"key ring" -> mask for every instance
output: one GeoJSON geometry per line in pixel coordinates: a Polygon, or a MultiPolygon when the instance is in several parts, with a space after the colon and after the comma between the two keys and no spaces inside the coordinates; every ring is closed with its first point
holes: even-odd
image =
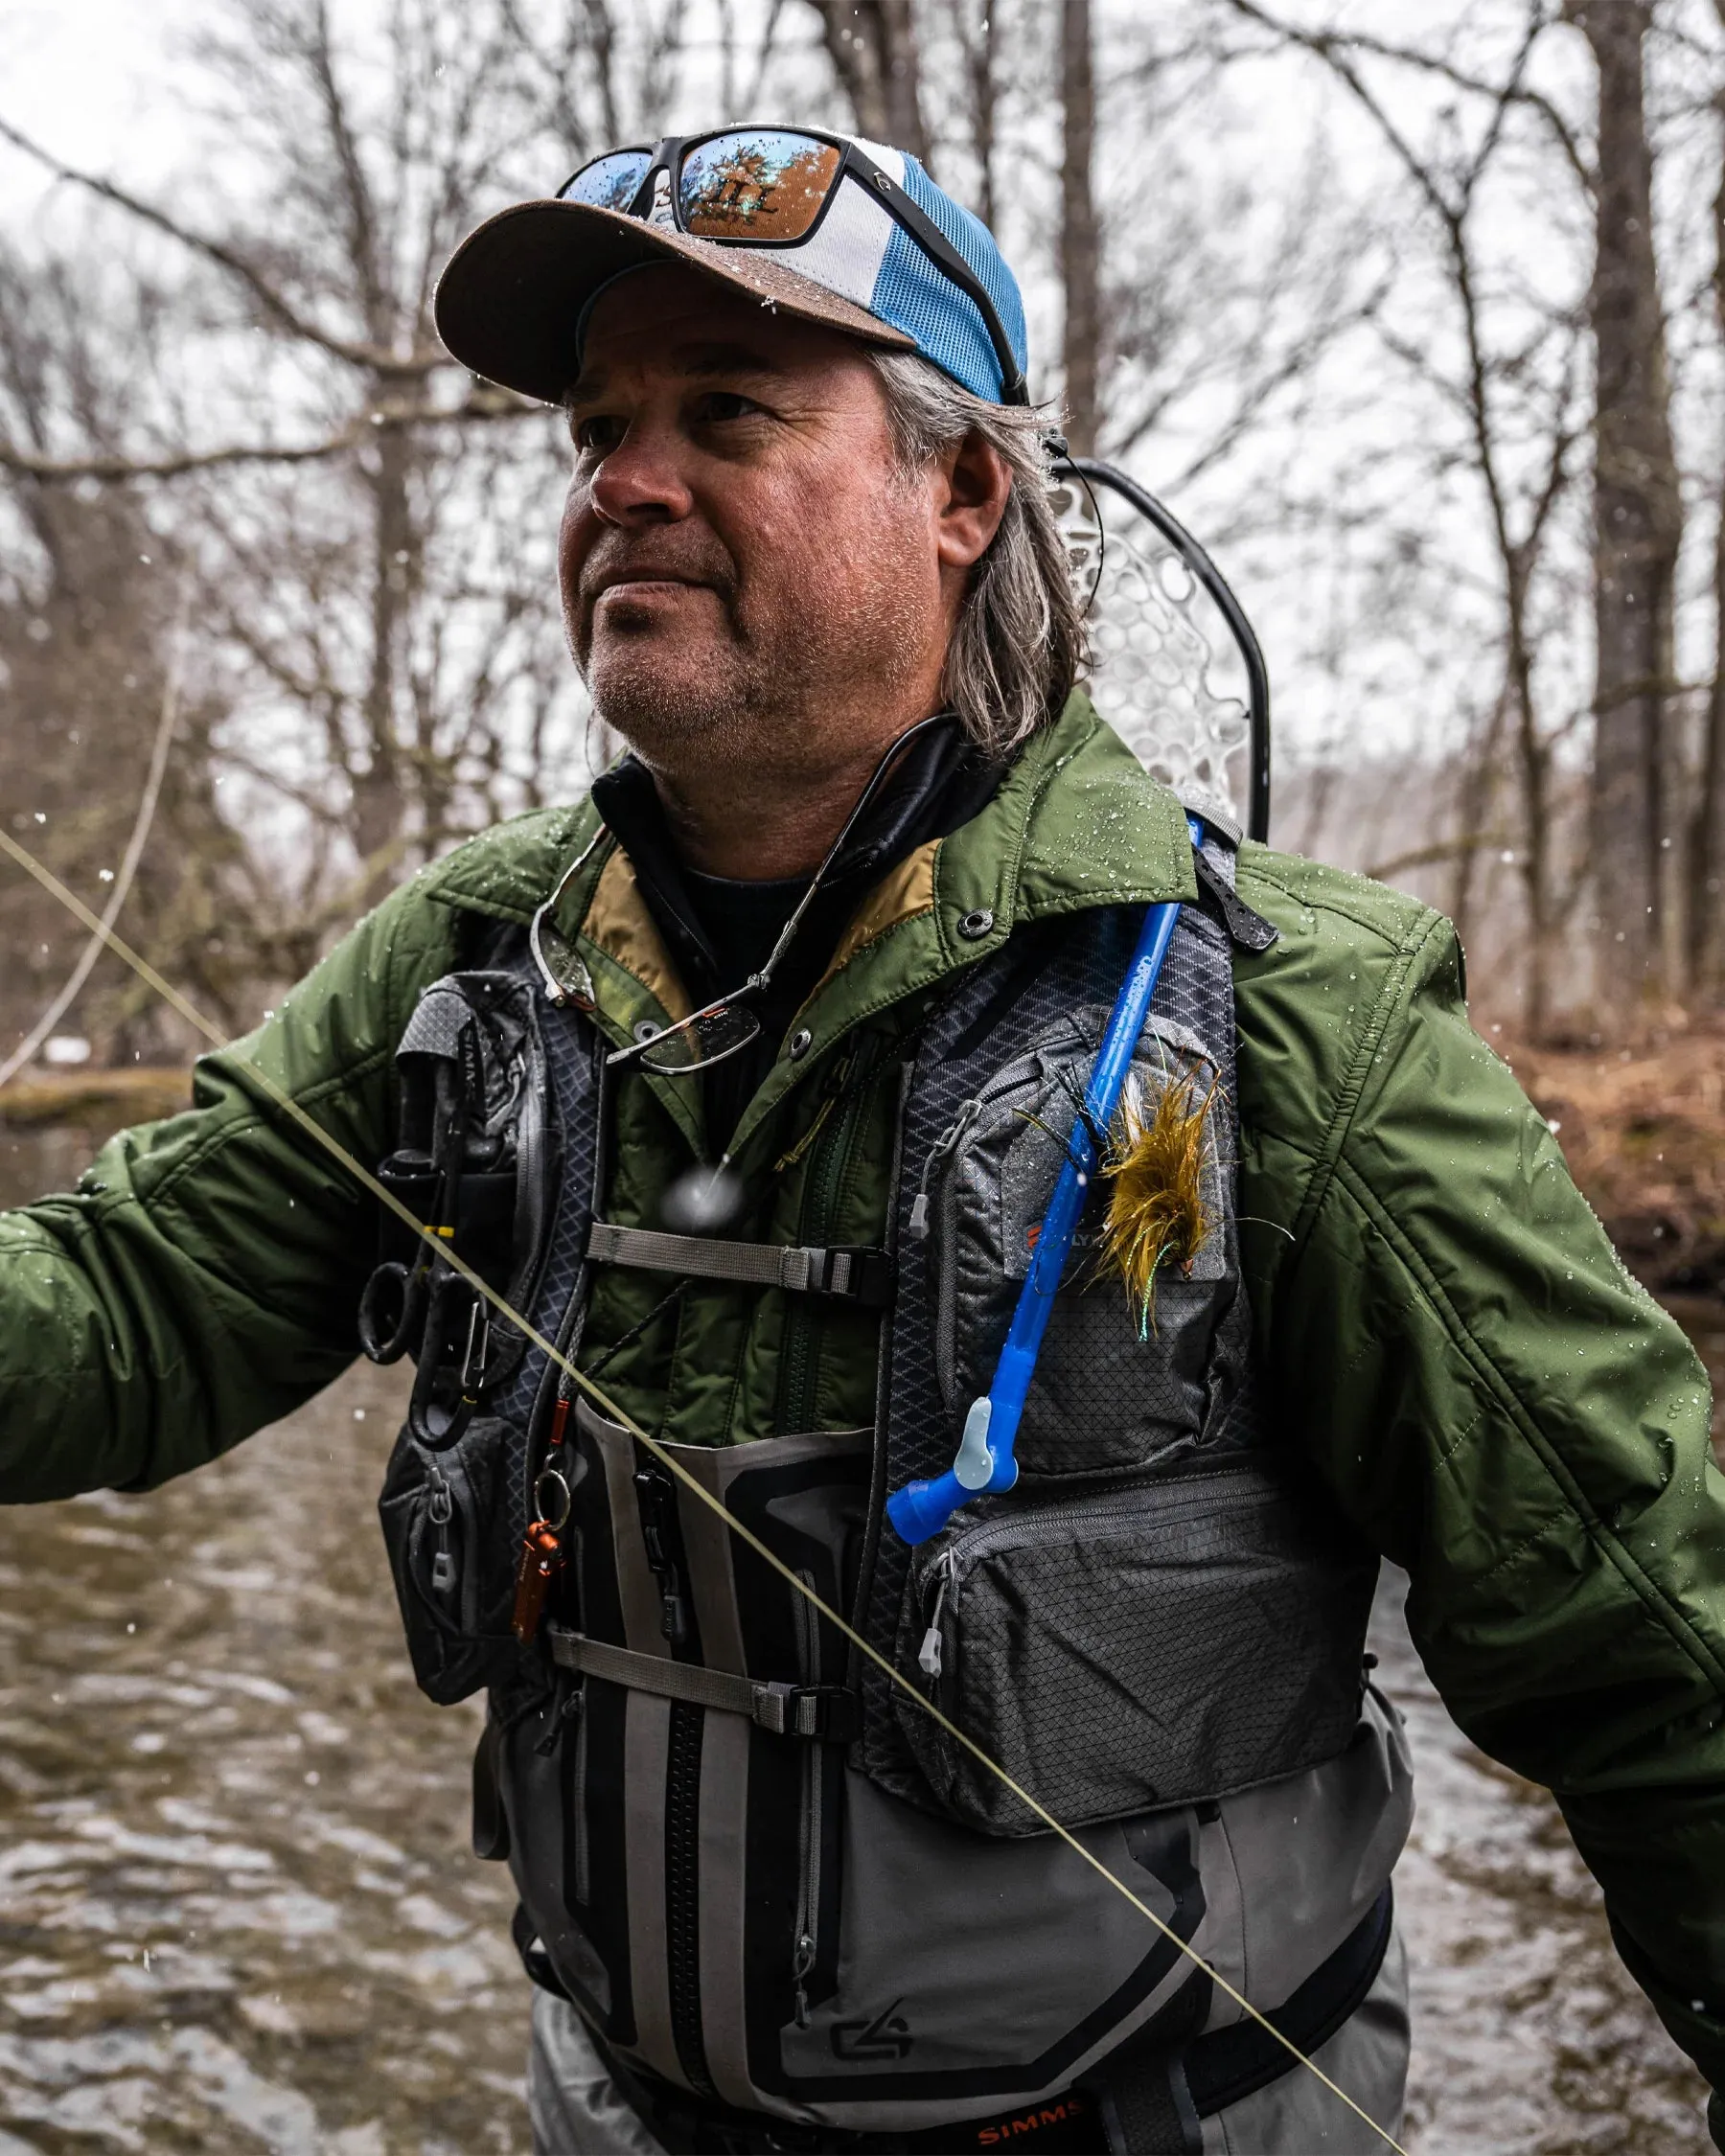
{"type": "Polygon", "coordinates": [[[538,1520],[557,1533],[567,1524],[572,1508],[572,1489],[569,1481],[558,1465],[548,1464],[540,1469],[534,1485],[534,1509],[538,1520]],[[554,1512],[550,1498],[561,1493],[561,1507],[554,1512]]]}

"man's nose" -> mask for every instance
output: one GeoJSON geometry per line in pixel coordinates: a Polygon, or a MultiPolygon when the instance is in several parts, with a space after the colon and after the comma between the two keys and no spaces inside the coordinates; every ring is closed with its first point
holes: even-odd
{"type": "Polygon", "coordinates": [[[591,480],[591,504],[600,520],[620,526],[678,521],[693,511],[693,495],[679,465],[678,437],[673,429],[636,420],[630,423],[621,441],[604,456],[591,480]]]}

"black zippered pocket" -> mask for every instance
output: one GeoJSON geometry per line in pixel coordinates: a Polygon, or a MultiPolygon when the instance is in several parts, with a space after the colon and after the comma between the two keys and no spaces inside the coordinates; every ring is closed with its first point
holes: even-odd
{"type": "MultiPolygon", "coordinates": [[[[1094,1487],[1086,1498],[1037,1499],[1023,1490],[976,1507],[916,1554],[902,1613],[898,1666],[948,1718],[1068,1826],[1217,1796],[1300,1770],[1341,1751],[1356,1727],[1362,1687],[1361,1651],[1375,1565],[1305,1492],[1254,1461],[1212,1471],[1094,1487]]],[[[906,1699],[896,1706],[901,1728],[941,1805],[966,1824],[996,1835],[1036,1833],[1044,1823],[931,1717],[906,1699]]]]}
{"type": "Polygon", "coordinates": [[[449,1705],[510,1673],[517,1658],[508,1615],[513,1583],[497,1495],[505,1427],[492,1417],[474,1417],[448,1447],[433,1451],[423,1445],[410,1428],[402,1432],[391,1456],[378,1508],[416,1678],[429,1698],[449,1705]]]}

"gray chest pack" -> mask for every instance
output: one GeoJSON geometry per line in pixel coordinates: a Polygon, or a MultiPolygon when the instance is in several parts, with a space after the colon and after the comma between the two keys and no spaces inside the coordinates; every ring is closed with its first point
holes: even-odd
{"type": "MultiPolygon", "coordinates": [[[[1056,1301],[1019,1435],[1019,1486],[974,1502],[914,1551],[883,1520],[886,1492],[944,1469],[1006,1328],[1081,1088],[1138,933],[1140,908],[1099,908],[1025,929],[959,975],[925,1014],[904,1070],[875,1427],[666,1450],[799,1579],[850,1619],[905,1682],[893,1685],[647,1450],[559,1382],[544,1354],[397,1248],[367,1293],[367,1350],[417,1355],[414,1407],[392,1457],[380,1509],[417,1676],[436,1700],[492,1688],[476,1779],[476,1841],[512,1863],[534,1966],[573,2000],[620,2070],[671,2099],[855,2132],[912,2133],[1112,2081],[1133,2148],[1196,2148],[1194,2121],[1287,2070],[1288,2056],[919,1704],[919,1694],[1036,1798],[1170,1930],[1265,2009],[1305,1997],[1315,2042],[1365,1994],[1388,1937],[1387,1882],[1412,1816],[1407,1761],[1395,1720],[1364,1683],[1362,1642],[1376,1568],[1286,1449],[1254,1382],[1236,1226],[1230,856],[1206,847],[1213,906],[1184,907],[1133,1067],[1144,1103],[1189,1078],[1211,1096],[1201,1179],[1210,1232],[1139,1321],[1097,1268],[1092,1204],[1056,1301]],[[554,1433],[564,1559],[531,1647],[510,1635],[517,1560],[554,1433]]],[[[630,1250],[607,1222],[603,1044],[586,1016],[540,1001],[523,950],[505,941],[491,966],[429,989],[402,1042],[403,1139],[383,1174],[550,1337],[577,1355],[590,1268],[630,1250]]],[[[823,1253],[769,1253],[777,1279],[836,1292],[823,1253]]]]}

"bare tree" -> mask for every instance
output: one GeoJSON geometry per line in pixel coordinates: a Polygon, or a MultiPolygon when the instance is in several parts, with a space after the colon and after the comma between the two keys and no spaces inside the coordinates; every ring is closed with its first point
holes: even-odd
{"type": "MultiPolygon", "coordinates": [[[[1712,591],[1714,613],[1714,669],[1705,702],[1697,781],[1688,829],[1687,919],[1690,975],[1693,985],[1715,994],[1725,990],[1725,479],[1714,487],[1715,510],[1712,591]]],[[[1711,291],[1718,345],[1725,350],[1725,147],[1722,143],[1712,206],[1713,250],[1711,291]]],[[[1720,86],[1713,100],[1725,134],[1725,85],[1720,86]]],[[[1720,27],[1725,29],[1725,0],[1714,0],[1720,27]]]]}
{"type": "Polygon", "coordinates": [[[1655,14],[1650,0],[1570,0],[1565,12],[1587,37],[1598,70],[1597,253],[1588,308],[1596,358],[1594,507],[1597,663],[1590,845],[1598,922],[1598,988],[1602,1000],[1626,1007],[1651,983],[1681,987],[1681,929],[1669,824],[1667,717],[1674,682],[1673,633],[1674,579],[1682,533],[1682,504],[1671,431],[1664,322],[1653,233],[1652,163],[1644,95],[1644,48],[1655,14]]]}
{"type": "Polygon", "coordinates": [[[1094,134],[1096,122],[1092,12],[1090,0],[1060,0],[1060,81],[1062,123],[1061,210],[1058,262],[1064,296],[1063,348],[1066,433],[1075,454],[1093,455],[1097,442],[1101,364],[1100,240],[1093,193],[1094,134]]]}
{"type": "Polygon", "coordinates": [[[924,116],[919,48],[912,0],[808,0],[819,16],[826,50],[859,128],[864,136],[908,150],[927,165],[930,158],[930,138],[924,116]]]}
{"type": "Polygon", "coordinates": [[[952,20],[957,36],[963,70],[963,104],[978,184],[976,213],[992,231],[997,221],[996,167],[1000,103],[1000,62],[1001,14],[1007,0],[953,0],[952,20]]]}
{"type": "MultiPolygon", "coordinates": [[[[1446,127],[1433,149],[1421,149],[1368,78],[1368,61],[1436,72],[1431,56],[1331,30],[1314,32],[1274,16],[1255,0],[1228,0],[1234,12],[1321,61],[1370,120],[1414,191],[1439,244],[1438,257],[1459,335],[1459,365],[1452,368],[1428,336],[1415,339],[1386,319],[1379,326],[1385,344],[1461,424],[1463,452],[1482,490],[1496,563],[1503,630],[1504,699],[1520,795],[1522,837],[1517,864],[1526,916],[1523,1021],[1537,1038],[1551,1018],[1552,940],[1568,903],[1555,876],[1553,756],[1568,723],[1543,717],[1537,679],[1539,642],[1533,590],[1558,509],[1570,486],[1579,422],[1575,406],[1576,324],[1560,310],[1494,342],[1480,250],[1485,184],[1506,146],[1507,125],[1517,111],[1547,109],[1526,94],[1528,61],[1550,22],[1542,0],[1521,0],[1518,42],[1496,79],[1451,68],[1483,111],[1473,138],[1456,149],[1446,127]],[[1530,459],[1529,434],[1539,447],[1530,459]]],[[[1476,814],[1488,789],[1483,779],[1468,791],[1463,813],[1476,814]]],[[[1495,746],[1498,729],[1483,737],[1495,746]]]]}

